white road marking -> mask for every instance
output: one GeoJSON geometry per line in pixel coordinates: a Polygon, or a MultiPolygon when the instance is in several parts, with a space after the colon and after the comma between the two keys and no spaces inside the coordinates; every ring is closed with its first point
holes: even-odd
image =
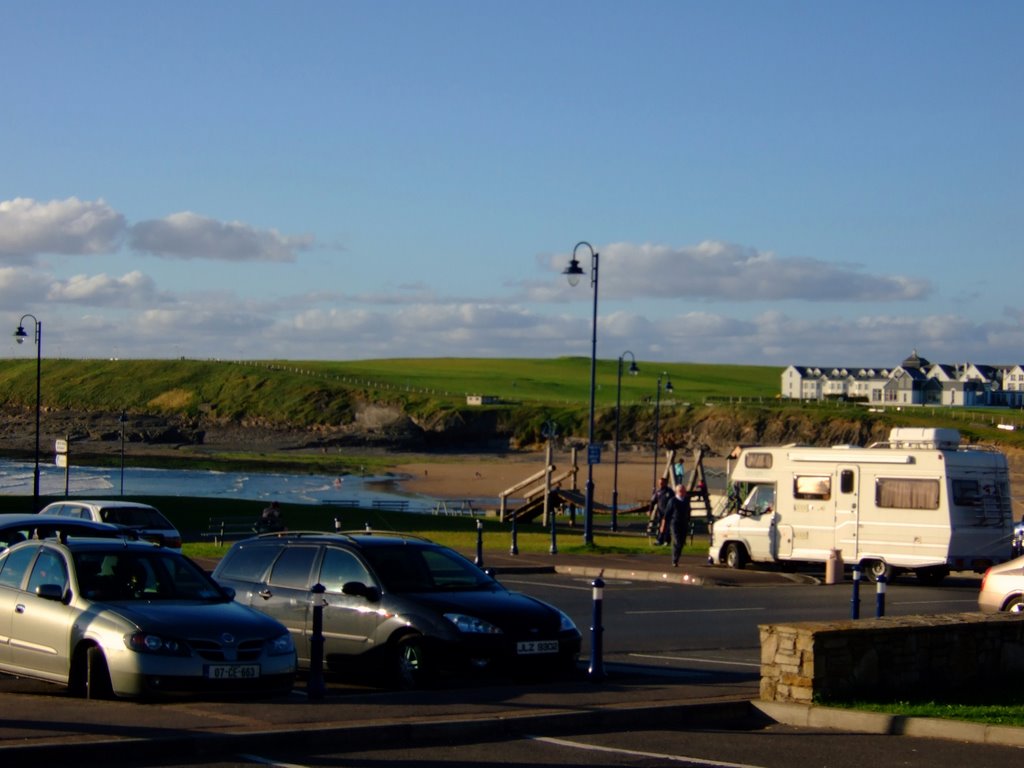
{"type": "Polygon", "coordinates": [[[297,764],[280,762],[261,757],[256,755],[246,754],[239,754],[237,757],[242,760],[262,765],[270,766],[273,768],[310,768],[303,764],[297,764]]]}
{"type": "Polygon", "coordinates": [[[701,758],[667,754],[607,747],[548,737],[531,737],[532,740],[553,745],[590,751],[619,754],[638,757],[666,760],[674,762],[681,762],[696,766],[706,766],[710,768],[762,768],[761,766],[712,760],[701,758]]]}
{"type": "Polygon", "coordinates": [[[661,614],[694,613],[714,613],[737,612],[745,612],[762,611],[767,610],[763,607],[744,607],[742,608],[725,608],[703,609],[669,609],[628,611],[624,612],[628,615],[661,614]]]}
{"type": "Polygon", "coordinates": [[[631,653],[627,655],[634,658],[652,659],[655,660],[710,664],[747,667],[760,668],[760,663],[730,661],[697,657],[685,657],[666,655],[647,654],[637,653],[631,653]]]}

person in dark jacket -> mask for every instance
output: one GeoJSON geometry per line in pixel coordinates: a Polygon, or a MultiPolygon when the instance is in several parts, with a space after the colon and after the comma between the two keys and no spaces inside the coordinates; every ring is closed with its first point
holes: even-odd
{"type": "Polygon", "coordinates": [[[667,544],[669,535],[664,525],[667,507],[672,498],[672,492],[668,485],[667,478],[662,477],[650,501],[648,534],[654,536],[658,545],[667,544]]]}
{"type": "Polygon", "coordinates": [[[681,553],[689,531],[691,515],[691,504],[684,484],[677,484],[675,494],[670,500],[667,506],[665,524],[666,530],[671,534],[672,556],[672,563],[674,567],[678,566],[681,553]]]}

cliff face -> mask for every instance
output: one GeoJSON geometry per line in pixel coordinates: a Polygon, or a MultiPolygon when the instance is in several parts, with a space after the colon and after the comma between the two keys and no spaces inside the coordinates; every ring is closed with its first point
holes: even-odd
{"type": "MultiPolygon", "coordinates": [[[[367,403],[357,408],[350,424],[303,427],[245,418],[234,420],[168,415],[128,414],[124,426],[125,442],[137,448],[172,449],[178,446],[202,446],[211,451],[228,450],[268,451],[301,449],[364,448],[430,452],[478,452],[539,449],[543,444],[540,426],[553,415],[536,409],[450,409],[427,414],[410,414],[395,404],[367,403]]],[[[824,418],[819,414],[798,409],[746,408],[705,406],[662,415],[658,441],[665,447],[690,451],[701,447],[712,455],[726,455],[738,444],[865,444],[886,438],[890,425],[870,418],[824,418]]],[[[49,410],[42,414],[40,444],[45,453],[51,451],[55,438],[70,439],[83,453],[119,451],[121,439],[120,413],[49,410]]],[[[0,429],[0,454],[23,454],[34,450],[34,412],[5,411],[0,429]]],[[[623,420],[620,436],[623,444],[648,442],[654,433],[650,412],[644,411],[623,420]]],[[[560,443],[585,446],[588,432],[578,413],[558,415],[560,443]]],[[[608,446],[614,439],[614,411],[599,414],[596,439],[608,446]]]]}

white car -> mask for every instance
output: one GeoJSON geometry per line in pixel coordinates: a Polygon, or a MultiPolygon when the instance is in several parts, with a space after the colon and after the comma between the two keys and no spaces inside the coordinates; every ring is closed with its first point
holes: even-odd
{"type": "Polygon", "coordinates": [[[990,567],[984,575],[978,598],[979,611],[989,613],[1004,611],[1014,613],[1024,613],[1024,557],[1019,557],[1008,562],[990,567]]]}
{"type": "Polygon", "coordinates": [[[180,552],[182,544],[181,534],[166,517],[154,507],[143,503],[121,500],[95,500],[68,499],[51,503],[42,509],[38,514],[94,521],[117,525],[132,530],[140,538],[180,552]]]}

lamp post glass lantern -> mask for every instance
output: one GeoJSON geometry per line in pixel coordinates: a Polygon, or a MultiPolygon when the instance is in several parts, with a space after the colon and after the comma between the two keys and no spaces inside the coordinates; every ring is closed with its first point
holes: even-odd
{"type": "Polygon", "coordinates": [[[613,532],[618,530],[618,484],[617,486],[619,456],[620,434],[621,392],[622,375],[624,358],[628,355],[631,360],[628,371],[629,375],[634,376],[638,375],[639,371],[633,352],[627,350],[618,358],[616,400],[616,412],[614,451],[613,478],[612,507],[610,528],[613,532]]]}
{"type": "Polygon", "coordinates": [[[660,410],[660,397],[662,389],[662,378],[667,379],[664,388],[665,392],[672,392],[674,388],[667,372],[663,372],[658,376],[657,385],[655,411],[653,449],[654,449],[654,474],[652,486],[655,493],[658,488],[658,470],[659,458],[658,454],[659,444],[660,410]]]}
{"type": "Polygon", "coordinates": [[[37,353],[36,378],[35,429],[34,470],[33,481],[33,512],[39,512],[40,480],[40,422],[41,400],[41,322],[31,314],[25,314],[21,318],[14,336],[18,344],[22,344],[29,337],[23,325],[27,317],[34,323],[34,341],[37,353]]]}
{"type": "Polygon", "coordinates": [[[593,291],[593,307],[591,349],[589,425],[587,452],[588,474],[585,497],[584,532],[584,544],[588,546],[593,545],[593,499],[594,495],[593,464],[599,461],[598,449],[594,442],[595,422],[596,354],[598,294],[599,255],[588,242],[580,241],[574,248],[570,262],[564,272],[571,286],[576,286],[584,273],[576,256],[577,251],[585,245],[591,256],[591,284],[593,291]]]}

